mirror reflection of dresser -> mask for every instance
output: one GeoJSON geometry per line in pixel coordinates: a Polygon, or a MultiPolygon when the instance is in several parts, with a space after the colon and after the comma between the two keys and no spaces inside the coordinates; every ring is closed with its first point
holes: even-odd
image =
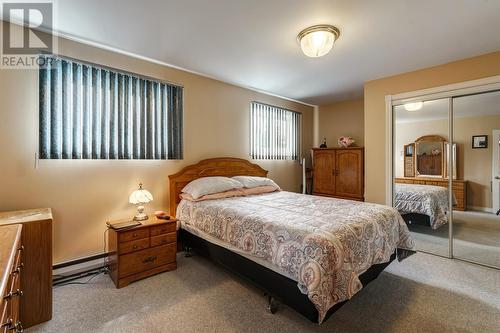
{"type": "MultiPolygon", "coordinates": [[[[404,177],[395,179],[396,183],[416,184],[440,186],[449,188],[449,181],[448,166],[450,160],[448,154],[449,148],[449,144],[445,138],[437,135],[429,135],[420,137],[413,142],[404,145],[403,157],[404,177]]],[[[453,192],[457,200],[457,204],[453,209],[462,211],[466,210],[467,196],[467,181],[463,180],[457,179],[457,167],[455,163],[453,166],[453,192]]],[[[453,160],[457,161],[457,147],[454,143],[452,148],[453,160]]]]}

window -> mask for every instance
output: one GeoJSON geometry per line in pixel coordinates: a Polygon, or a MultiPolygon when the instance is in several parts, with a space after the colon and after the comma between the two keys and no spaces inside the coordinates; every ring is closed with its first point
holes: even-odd
{"type": "Polygon", "coordinates": [[[183,88],[178,86],[103,67],[52,56],[42,56],[45,65],[39,68],[39,159],[182,159],[183,153],[182,128],[183,88]]]}
{"type": "Polygon", "coordinates": [[[251,120],[250,139],[250,154],[253,159],[281,159],[298,160],[300,153],[300,126],[301,114],[296,112],[273,106],[252,101],[250,115],[251,120]]]}

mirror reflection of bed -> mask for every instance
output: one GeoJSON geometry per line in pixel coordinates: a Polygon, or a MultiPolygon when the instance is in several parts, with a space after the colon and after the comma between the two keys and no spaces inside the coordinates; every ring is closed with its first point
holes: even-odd
{"type": "Polygon", "coordinates": [[[500,139],[500,91],[474,95],[425,101],[418,111],[407,111],[404,104],[393,107],[394,125],[394,203],[407,223],[416,242],[417,249],[423,251],[445,256],[452,256],[500,268],[500,217],[495,214],[500,207],[500,174],[497,181],[495,172],[500,173],[499,143],[500,139]],[[451,193],[449,189],[450,177],[449,167],[451,163],[452,180],[451,193]],[[449,233],[451,217],[453,225],[452,240],[449,233]],[[452,122],[453,139],[450,140],[450,118],[452,122]],[[487,139],[477,144],[478,136],[487,139]],[[452,201],[452,213],[449,207],[450,196],[452,201]],[[451,254],[449,242],[454,242],[451,254]],[[449,117],[450,103],[453,116],[449,117]]]}

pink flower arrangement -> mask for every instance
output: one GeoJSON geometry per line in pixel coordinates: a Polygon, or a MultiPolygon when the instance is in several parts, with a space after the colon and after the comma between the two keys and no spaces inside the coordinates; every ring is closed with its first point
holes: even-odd
{"type": "Polygon", "coordinates": [[[356,141],[351,137],[346,136],[342,136],[338,138],[338,145],[341,147],[346,148],[353,144],[356,141]]]}

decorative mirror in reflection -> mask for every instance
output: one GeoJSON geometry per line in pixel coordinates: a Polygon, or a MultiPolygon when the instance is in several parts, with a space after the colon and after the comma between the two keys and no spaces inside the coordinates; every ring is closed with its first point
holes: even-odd
{"type": "Polygon", "coordinates": [[[429,135],[418,138],[415,142],[416,150],[416,175],[422,177],[433,177],[444,178],[444,171],[445,167],[444,158],[444,149],[446,141],[440,136],[429,135]]]}
{"type": "MultiPolygon", "coordinates": [[[[444,137],[437,135],[426,135],[416,139],[415,142],[404,145],[404,177],[416,177],[441,178],[446,179],[449,175],[448,166],[450,162],[449,153],[449,144],[444,137]]],[[[453,144],[452,149],[452,156],[455,160],[457,156],[457,148],[456,144],[453,144]]],[[[453,179],[457,178],[456,164],[453,164],[453,179]]]]}

